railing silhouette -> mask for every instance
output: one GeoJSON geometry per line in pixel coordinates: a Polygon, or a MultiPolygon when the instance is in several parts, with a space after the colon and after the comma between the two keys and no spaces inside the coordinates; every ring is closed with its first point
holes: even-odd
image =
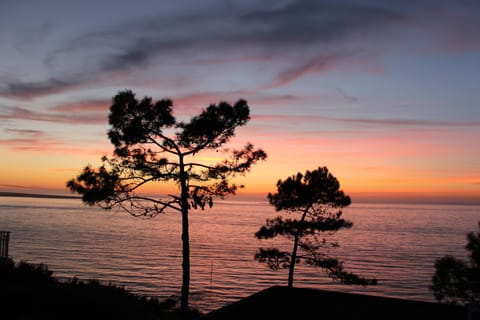
{"type": "Polygon", "coordinates": [[[9,240],[10,232],[6,231],[0,231],[0,258],[8,258],[9,240]]]}

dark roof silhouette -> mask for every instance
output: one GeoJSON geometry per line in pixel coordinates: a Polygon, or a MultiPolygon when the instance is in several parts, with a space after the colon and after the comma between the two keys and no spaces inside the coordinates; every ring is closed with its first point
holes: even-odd
{"type": "Polygon", "coordinates": [[[332,319],[336,320],[351,319],[435,319],[440,320],[465,319],[465,311],[463,307],[436,303],[414,301],[399,299],[328,291],[305,288],[293,288],[274,286],[241,300],[204,315],[202,320],[237,319],[245,319],[249,320],[260,319],[332,319]]]}

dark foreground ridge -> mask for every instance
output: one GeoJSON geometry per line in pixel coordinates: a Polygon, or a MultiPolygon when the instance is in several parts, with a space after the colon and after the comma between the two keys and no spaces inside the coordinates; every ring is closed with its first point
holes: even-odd
{"type": "MultiPolygon", "coordinates": [[[[173,309],[176,302],[172,300],[160,301],[153,298],[148,298],[135,295],[123,288],[108,284],[103,284],[95,280],[90,280],[86,282],[74,278],[68,281],[63,282],[52,277],[52,272],[48,270],[47,266],[42,264],[30,264],[22,261],[16,265],[12,259],[0,257],[0,319],[43,320],[84,320],[88,319],[141,320],[173,320],[184,319],[173,309]]],[[[192,318],[196,314],[192,311],[192,316],[187,318],[192,318]]]]}
{"type": "Polygon", "coordinates": [[[395,319],[430,319],[443,320],[466,319],[465,307],[436,303],[422,302],[398,299],[327,291],[304,288],[293,288],[274,286],[239,301],[226,306],[203,316],[201,320],[242,319],[250,320],[259,319],[330,319],[338,320],[349,319],[380,319],[384,320],[395,319]]]}

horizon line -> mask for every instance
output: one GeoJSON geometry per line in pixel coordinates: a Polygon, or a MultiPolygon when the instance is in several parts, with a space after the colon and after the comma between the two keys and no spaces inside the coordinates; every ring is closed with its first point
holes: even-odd
{"type": "MultiPolygon", "coordinates": [[[[458,193],[440,192],[355,192],[353,194],[354,203],[376,203],[415,204],[428,204],[451,205],[480,205],[480,197],[471,194],[463,195],[458,193]]],[[[7,191],[0,191],[0,197],[17,197],[63,199],[81,199],[80,195],[70,195],[54,193],[23,192],[7,191]]],[[[233,199],[259,201],[261,199],[267,201],[266,195],[259,193],[243,193],[226,198],[229,200],[233,199]]]]}

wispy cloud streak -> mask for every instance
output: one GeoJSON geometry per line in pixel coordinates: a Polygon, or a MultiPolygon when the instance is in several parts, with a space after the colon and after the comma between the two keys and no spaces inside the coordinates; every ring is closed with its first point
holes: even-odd
{"type": "Polygon", "coordinates": [[[372,52],[367,46],[394,44],[400,34],[406,30],[421,30],[429,41],[434,41],[430,29],[438,30],[440,23],[432,24],[433,17],[444,25],[445,32],[441,35],[443,43],[450,43],[452,47],[471,48],[480,44],[473,30],[480,28],[480,23],[472,15],[465,14],[466,8],[473,12],[480,10],[480,5],[472,1],[450,1],[447,6],[431,0],[410,2],[392,1],[320,1],[299,0],[282,2],[265,0],[260,7],[255,1],[251,5],[232,2],[228,5],[219,3],[201,6],[187,13],[171,12],[153,12],[147,17],[116,21],[95,30],[84,32],[66,41],[59,42],[42,61],[49,69],[54,70],[71,61],[67,68],[46,76],[44,80],[30,81],[21,77],[9,76],[0,88],[0,96],[28,99],[66,91],[98,81],[108,82],[109,77],[118,74],[155,68],[159,70],[173,64],[183,65],[186,61],[203,60],[213,64],[223,61],[254,61],[274,59],[282,62],[274,64],[276,78],[271,79],[271,86],[281,86],[289,83],[308,73],[320,73],[335,67],[345,59],[354,59],[356,54],[365,50],[372,52]]]}
{"type": "Polygon", "coordinates": [[[79,84],[73,82],[55,78],[51,78],[43,81],[33,82],[14,80],[5,84],[2,88],[0,85],[0,96],[17,98],[26,99],[32,99],[36,97],[57,93],[74,87],[79,84]]]}
{"type": "Polygon", "coordinates": [[[48,154],[54,155],[58,153],[83,156],[87,154],[99,155],[106,154],[106,150],[99,149],[99,146],[85,148],[85,146],[76,145],[71,142],[64,141],[62,138],[55,137],[48,132],[43,130],[19,129],[6,128],[2,130],[2,138],[0,138],[0,147],[3,147],[16,153],[19,152],[32,152],[41,153],[45,156],[48,154]]]}
{"type": "Polygon", "coordinates": [[[4,107],[0,109],[0,120],[25,120],[49,122],[63,123],[82,124],[107,124],[107,117],[105,113],[85,113],[81,114],[68,112],[57,113],[37,112],[27,109],[19,107],[4,107]]]}
{"type": "Polygon", "coordinates": [[[392,126],[397,127],[476,127],[480,126],[480,121],[441,121],[427,120],[405,119],[372,119],[350,118],[339,118],[309,115],[301,116],[303,115],[254,115],[252,119],[263,121],[278,123],[283,123],[288,120],[288,121],[302,123],[310,123],[331,122],[347,124],[365,125],[369,126],[392,127],[392,126]]]}

